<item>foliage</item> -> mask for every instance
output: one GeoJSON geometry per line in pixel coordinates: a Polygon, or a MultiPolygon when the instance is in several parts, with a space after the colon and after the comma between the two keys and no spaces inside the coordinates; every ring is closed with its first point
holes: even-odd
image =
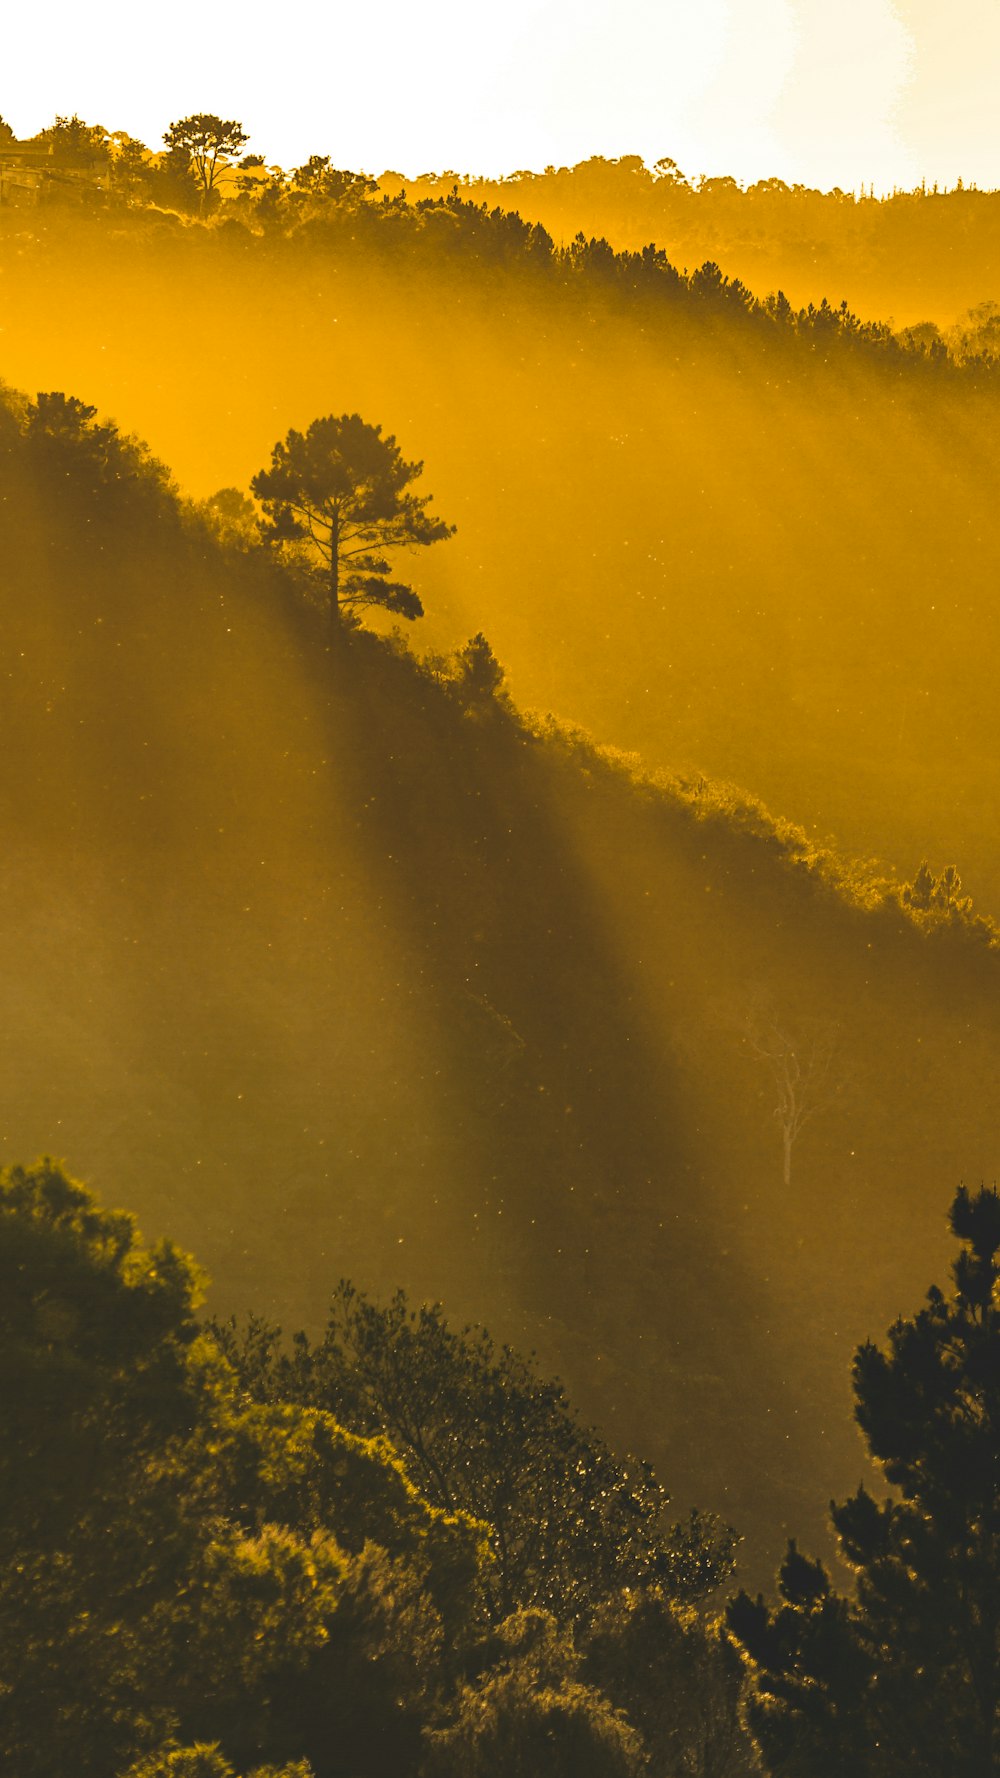
{"type": "Polygon", "coordinates": [[[291,176],[291,185],[293,193],[338,206],[355,207],[378,193],[378,183],[366,175],[334,168],[328,155],[316,155],[310,156],[303,165],[295,169],[291,176]]]}
{"type": "MultiPolygon", "coordinates": [[[[141,1759],[129,1767],[123,1778],[238,1778],[234,1768],[221,1752],[217,1743],[209,1744],[202,1743],[188,1746],[167,1746],[141,1759]]],[[[313,1778],[311,1769],[304,1760],[280,1766],[256,1767],[247,1778],[313,1778]]]]}
{"type": "Polygon", "coordinates": [[[315,419],[304,434],[293,430],[273,448],[270,468],[258,472],[250,486],[267,514],[266,536],[278,543],[301,543],[323,566],[332,621],[338,622],[342,614],[375,605],[410,619],[422,615],[422,604],[410,587],[388,579],[390,568],[387,552],[430,545],[453,534],[454,528],[426,513],[431,496],[418,496],[408,490],[423,470],[422,462],[405,462],[393,435],[383,437],[381,425],[368,425],[356,413],[315,419]]]}
{"type": "Polygon", "coordinates": [[[416,1770],[425,1726],[434,1718],[446,1680],[446,1651],[442,1622],[413,1567],[368,1544],[360,1554],[349,1559],[341,1579],[336,1612],[313,1662],[287,1674],[272,1694],[269,1714],[272,1734],[277,1744],[304,1747],[319,1774],[396,1773],[416,1770]]]}
{"type": "Polygon", "coordinates": [[[616,1459],[596,1432],[580,1424],[559,1384],[540,1379],[533,1364],[506,1347],[498,1350],[485,1328],[450,1329],[438,1305],[411,1309],[403,1291],[382,1307],[345,1282],[334,1295],[325,1338],[314,1345],[299,1335],[290,1354],[282,1354],[274,1330],[252,1321],[241,1336],[233,1325],[220,1331],[224,1348],[254,1395],[314,1404],[366,1436],[382,1433],[393,1443],[420,1493],[444,1512],[463,1512],[489,1528],[493,1562],[483,1579],[490,1616],[497,1622],[519,1607],[542,1607],[567,1622],[620,1586],[658,1580],[680,1599],[702,1598],[732,1571],[736,1536],[709,1516],[694,1514],[686,1525],[668,1525],[666,1493],[646,1463],[616,1459]]]}
{"type": "Polygon", "coordinates": [[[133,523],[140,513],[162,519],[169,516],[171,485],[168,473],[140,440],[123,435],[112,422],[98,420],[96,408],[60,391],[39,392],[35,401],[26,404],[23,426],[26,465],[34,477],[59,487],[63,508],[89,526],[99,523],[123,524],[127,513],[133,523]]]}
{"type": "Polygon", "coordinates": [[[129,202],[137,202],[150,193],[153,169],[151,153],[143,142],[123,131],[117,131],[109,140],[111,159],[109,172],[111,189],[119,196],[129,202]]]}
{"type": "Polygon", "coordinates": [[[859,1348],[854,1363],[856,1418],[894,1493],[879,1502],[864,1489],[831,1510],[842,1556],[856,1574],[854,1597],[838,1596],[822,1564],[805,1559],[792,1544],[780,1580],[783,1604],[774,1610],[742,1593],[729,1609],[729,1625],[752,1662],[754,1694],[749,1715],[769,1771],[804,1778],[896,1778],[899,1774],[977,1778],[1000,1769],[1000,1345],[1000,1198],[994,1189],[970,1195],[963,1187],[951,1207],[951,1229],[964,1246],[953,1268],[955,1291],[947,1297],[935,1286],[914,1319],[893,1324],[887,1352],[870,1343],[859,1348]]]}
{"type": "Polygon", "coordinates": [[[434,1506],[411,1482],[393,1446],[384,1437],[366,1438],[350,1432],[326,1410],[278,1399],[265,1404],[246,1403],[229,1420],[216,1454],[232,1513],[249,1532],[273,1522],[291,1526],[309,1538],[333,1525],[344,1550],[359,1554],[372,1539],[391,1554],[414,1564],[448,1620],[451,1631],[457,1632],[467,1599],[473,1598],[485,1557],[482,1526],[468,1515],[434,1506]]]}
{"type": "Polygon", "coordinates": [[[740,835],[771,855],[783,868],[831,891],[846,905],[869,914],[903,916],[907,924],[923,932],[947,933],[978,946],[1000,949],[1000,928],[992,917],[975,912],[972,897],[963,894],[961,880],[953,866],[946,867],[938,878],[925,862],[910,885],[900,882],[879,859],[853,858],[832,849],[832,842],[819,846],[803,828],[786,818],[773,815],[762,800],[731,781],[649,769],[638,755],[596,743],[587,731],[550,716],[528,718],[529,729],[552,751],[575,763],[585,773],[625,782],[651,806],[680,811],[691,821],[740,835]]]}
{"type": "MultiPolygon", "coordinates": [[[[192,1263],[168,1243],[142,1248],[131,1217],[107,1211],[51,1161],[0,1175],[0,1382],[6,1434],[0,1457],[0,1749],[5,1769],[22,1778],[68,1769],[97,1778],[169,1740],[218,1742],[245,1767],[258,1756],[299,1758],[353,1736],[352,1773],[365,1771],[357,1745],[415,1747],[427,1701],[436,1689],[443,1630],[436,1594],[457,1641],[475,1594],[481,1533],[420,1500],[388,1447],[343,1433],[326,1415],[289,1406],[247,1407],[215,1342],[204,1337],[195,1314],[200,1278],[192,1263]]],[[[341,1770],[330,1754],[323,1771],[341,1770]]]]}
{"type": "MultiPolygon", "coordinates": [[[[986,275],[969,243],[993,239],[998,194],[924,189],[879,201],[762,179],[743,191],[732,178],[688,178],[667,156],[647,168],[639,156],[595,157],[578,165],[491,181],[428,173],[407,186],[398,175],[371,176],[331,165],[331,156],[317,153],[289,172],[241,152],[249,139],[240,121],[202,112],[176,121],[163,136],[167,152],[154,160],[117,147],[128,135],[61,116],[42,136],[86,164],[110,158],[111,186],[133,201],[145,194],[155,204],[208,216],[236,215],[265,236],[307,234],[312,244],[418,260],[432,258],[541,275],[594,308],[623,302],[649,315],[687,316],[700,326],[735,328],[765,352],[793,347],[824,363],[831,350],[881,363],[891,374],[954,375],[964,366],[975,381],[992,375],[997,364],[995,316],[983,302],[945,335],[933,322],[919,321],[898,330],[853,308],[841,296],[842,285],[875,278],[880,291],[861,308],[869,314],[896,312],[890,293],[900,234],[912,235],[919,255],[958,267],[973,257],[972,285],[986,275]],[[788,270],[813,287],[817,262],[836,280],[836,295],[796,304],[773,283],[788,270]]],[[[961,293],[944,304],[949,316],[960,307],[961,293]]]]}
{"type": "Polygon", "coordinates": [[[224,543],[247,549],[259,541],[256,510],[248,496],[236,487],[226,487],[218,490],[201,503],[200,509],[214,531],[224,543]]]}
{"type": "Polygon", "coordinates": [[[912,883],[904,886],[899,894],[901,902],[923,926],[960,923],[974,925],[972,897],[962,894],[961,878],[954,866],[949,866],[936,878],[925,859],[920,865],[912,883]]]}
{"type": "Polygon", "coordinates": [[[206,211],[207,201],[190,149],[181,140],[164,152],[158,155],[149,167],[147,176],[149,197],[153,205],[187,215],[206,211]]]}
{"type": "MultiPolygon", "coordinates": [[[[583,228],[588,238],[604,236],[622,253],[652,241],[668,241],[678,263],[698,267],[709,253],[762,289],[771,288],[776,277],[794,278],[799,288],[815,286],[817,265],[827,283],[855,292],[871,313],[898,313],[905,307],[956,314],[969,292],[988,288],[1000,194],[961,187],[947,192],[934,184],[876,199],[871,192],[823,191],[771,177],[741,187],[734,178],[686,174],[667,156],[648,166],[638,155],[592,156],[576,165],[515,172],[502,179],[462,178],[458,187],[467,203],[515,209],[562,239],[583,228]]],[[[408,183],[411,200],[440,202],[456,187],[454,174],[427,173],[408,183]]],[[[921,337],[920,326],[908,329],[914,348],[932,362],[948,352],[936,329],[921,337]]],[[[402,183],[400,175],[384,174],[380,182],[383,192],[394,194],[402,183]]]]}
{"type": "Polygon", "coordinates": [[[323,1778],[412,1768],[422,1731],[442,1681],[442,1622],[424,1587],[422,1574],[411,1564],[370,1543],[355,1556],[346,1555],[329,1535],[319,1533],[307,1541],[285,1528],[270,1525],[254,1538],[231,1532],[208,1547],[203,1565],[190,1576],[184,1615],[170,1614],[177,1645],[171,1649],[175,1707],[187,1735],[216,1737],[241,1768],[260,1758],[305,1757],[323,1778]]]}
{"type": "Polygon", "coordinates": [[[620,1709],[642,1735],[653,1771],[697,1774],[697,1778],[746,1778],[759,1770],[755,1749],[742,1720],[744,1676],[740,1659],[718,1624],[705,1622],[693,1609],[676,1605],[660,1588],[641,1588],[612,1596],[599,1607],[585,1637],[582,1676],[620,1709]]]}
{"type": "Polygon", "coordinates": [[[693,270],[683,273],[653,237],[640,246],[615,249],[605,235],[562,223],[553,232],[511,206],[518,194],[514,186],[499,188],[488,202],[476,201],[469,182],[418,183],[415,202],[388,176],[377,187],[364,175],[330,167],[328,157],[315,155],[289,176],[274,168],[266,181],[245,180],[238,209],[252,226],[271,235],[307,234],[311,247],[390,254],[394,259],[446,261],[545,278],[593,311],[623,304],[641,312],[644,324],[656,316],[740,331],[761,353],[796,348],[814,358],[837,350],[882,363],[891,373],[941,374],[963,361],[977,377],[990,371],[989,351],[974,351],[967,342],[955,357],[938,335],[930,343],[916,330],[894,331],[887,323],[865,319],[842,300],[833,304],[826,297],[795,307],[781,289],[757,296],[742,278],[726,275],[715,258],[690,258],[693,270]]]}
{"type": "Polygon", "coordinates": [[[109,159],[109,133],[100,125],[87,125],[75,112],[71,117],[57,116],[52,124],[38,134],[35,140],[50,147],[61,165],[69,167],[85,167],[98,163],[106,164],[109,159]]]}
{"type": "Polygon", "coordinates": [[[126,1748],[139,1720],[154,1729],[163,1712],[139,1700],[148,1611],[172,1592],[200,1537],[179,1485],[185,1470],[182,1451],[212,1389],[213,1359],[194,1318],[199,1279],[189,1260],[168,1244],[141,1248],[131,1217],[104,1211],[51,1161],[0,1175],[0,1393],[5,1405],[5,1436],[0,1457],[0,1678],[4,1761],[22,1778],[59,1769],[73,1758],[82,1773],[100,1769],[126,1748]]]}
{"type": "Polygon", "coordinates": [[[203,209],[208,205],[221,181],[230,173],[235,158],[250,139],[239,122],[231,119],[225,120],[214,114],[193,114],[170,124],[163,138],[168,152],[185,156],[193,169],[201,192],[203,209]]]}
{"type": "Polygon", "coordinates": [[[456,687],[468,702],[482,703],[500,698],[506,673],[483,632],[479,631],[461,648],[454,653],[447,665],[453,675],[456,687]]]}
{"type": "MultiPolygon", "coordinates": [[[[195,1315],[200,1280],[190,1261],[167,1244],[143,1249],[131,1217],[106,1210],[51,1162],[0,1177],[0,1309],[7,1433],[0,1473],[3,1499],[0,1741],[6,1769],[28,1778],[69,1766],[89,1778],[128,1768],[128,1778],[229,1778],[253,1767],[253,1778],[359,1778],[416,1769],[425,1745],[432,1773],[519,1771],[545,1753],[549,1770],[613,1775],[639,1771],[643,1747],[633,1726],[580,1672],[571,1632],[542,1610],[521,1611],[485,1640],[473,1606],[483,1589],[478,1526],[419,1495],[388,1443],[348,1432],[321,1407],[250,1395],[330,1384],[339,1364],[344,1394],[369,1421],[377,1417],[379,1363],[390,1356],[379,1336],[379,1312],[343,1287],[341,1337],[355,1327],[353,1353],[300,1343],[285,1361],[260,1322],[239,1343],[231,1327],[206,1340],[195,1315]],[[242,1361],[239,1391],[224,1348],[242,1361]]],[[[646,1471],[616,1466],[595,1436],[578,1428],[560,1392],[478,1330],[452,1337],[435,1311],[410,1318],[400,1298],[386,1314],[402,1365],[396,1419],[413,1380],[408,1457],[423,1424],[424,1473],[442,1493],[493,1502],[505,1590],[534,1563],[533,1594],[561,1593],[566,1614],[638,1564],[668,1566],[674,1553],[658,1532],[662,1494],[646,1471]],[[480,1464],[505,1452],[506,1471],[461,1485],[459,1438],[468,1438],[475,1414],[496,1421],[472,1453],[480,1464]],[[528,1555],[526,1515],[533,1508],[551,1521],[528,1555]],[[465,1388],[472,1392],[453,1433],[445,1426],[465,1388]],[[520,1440],[528,1465],[509,1461],[520,1440]],[[521,1488],[519,1512],[505,1503],[521,1488]]],[[[726,1571],[731,1550],[692,1521],[689,1550],[726,1571]]]]}
{"type": "Polygon", "coordinates": [[[425,1770],[428,1778],[527,1778],[528,1774],[545,1773],[546,1778],[638,1778],[646,1769],[643,1742],[635,1730],[603,1695],[577,1678],[578,1660],[570,1640],[543,1611],[521,1610],[499,1626],[496,1639],[501,1658],[480,1681],[463,1686],[446,1725],[429,1736],[430,1750],[425,1770]]]}
{"type": "MultiPolygon", "coordinates": [[[[570,1415],[561,1392],[476,1329],[452,1337],[435,1310],[410,1318],[400,1300],[384,1314],[419,1393],[409,1407],[411,1433],[423,1419],[425,1475],[455,1501],[449,1510],[419,1493],[387,1441],[347,1431],[325,1408],[290,1398],[341,1370],[343,1393],[369,1421],[377,1417],[381,1314],[343,1287],[341,1337],[358,1333],[351,1353],[300,1343],[284,1361],[264,1324],[253,1322],[241,1343],[230,1326],[206,1339],[195,1313],[201,1281],[192,1263],[168,1244],[143,1248],[131,1217],[107,1210],[51,1161],[0,1176],[0,1378],[8,1434],[0,1460],[3,1519],[0,1535],[0,1754],[15,1778],[72,1769],[84,1778],[234,1778],[237,1770],[259,1778],[379,1778],[417,1769],[424,1751],[431,1774],[522,1771],[545,1756],[546,1770],[627,1776],[642,1769],[642,1740],[624,1716],[581,1672],[572,1629],[541,1610],[521,1611],[488,1633],[475,1605],[492,1584],[475,1522],[456,1505],[459,1494],[500,1504],[496,1561],[508,1595],[514,1570],[534,1563],[533,1594],[560,1593],[566,1617],[636,1565],[668,1567],[677,1554],[659,1532],[662,1493],[641,1465],[626,1471],[570,1415]],[[507,1471],[461,1483],[462,1455],[445,1422],[470,1390],[456,1434],[468,1440],[475,1414],[495,1420],[463,1467],[502,1457],[507,1471]],[[533,1509],[549,1519],[529,1556],[527,1513],[533,1509]],[[527,1450],[527,1465],[509,1461],[516,1440],[527,1450]],[[241,1386],[224,1354],[240,1360],[241,1386]],[[505,1503],[521,1487],[520,1512],[505,1503]]],[[[677,1583],[701,1587],[707,1561],[726,1572],[732,1546],[693,1519],[677,1583]]],[[[404,1361],[397,1410],[409,1391],[404,1361]]]]}

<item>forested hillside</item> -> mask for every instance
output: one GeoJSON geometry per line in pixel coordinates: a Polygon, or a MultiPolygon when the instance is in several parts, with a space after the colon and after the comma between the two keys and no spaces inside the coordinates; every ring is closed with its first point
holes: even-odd
{"type": "Polygon", "coordinates": [[[521,706],[556,710],[658,766],[737,781],[816,835],[860,854],[878,853],[909,878],[927,851],[937,871],[956,863],[987,908],[1000,909],[991,639],[1000,553],[994,519],[999,381],[988,361],[965,366],[831,307],[798,314],[705,268],[682,280],[662,251],[616,258],[599,240],[557,252],[541,230],[460,201],[388,203],[351,180],[332,193],[264,184],[261,192],[227,201],[205,225],[145,205],[8,212],[0,245],[6,374],[24,387],[80,390],[151,441],[192,494],[249,486],[279,436],[325,412],[355,411],[384,421],[426,463],[428,481],[458,536],[426,569],[419,647],[448,651],[484,627],[521,706]]]}
{"type": "Polygon", "coordinates": [[[782,289],[796,306],[843,301],[870,320],[892,319],[898,329],[922,326],[922,337],[943,336],[962,350],[994,349],[1000,290],[1000,193],[962,187],[944,191],[927,185],[878,197],[871,191],[820,190],[770,177],[745,185],[728,176],[687,176],[668,156],[649,166],[636,154],[613,159],[596,156],[572,166],[513,173],[501,180],[431,172],[411,181],[387,172],[378,184],[391,197],[404,188],[412,200],[447,197],[456,187],[466,201],[502,206],[544,226],[557,240],[570,241],[578,233],[606,238],[616,250],[635,251],[655,240],[679,266],[692,269],[711,259],[755,290],[782,289]]]}
{"type": "Polygon", "coordinates": [[[995,928],[975,917],[954,874],[921,871],[909,885],[844,864],[728,787],[697,776],[651,778],[569,729],[520,716],[484,639],[422,666],[397,642],[348,631],[334,649],[303,577],[212,510],[179,502],[165,471],[78,401],[7,399],[2,418],[2,802],[7,833],[2,940],[4,1159],[49,1151],[202,1257],[215,1279],[213,1307],[319,1328],[338,1277],[385,1295],[398,1285],[537,1351],[614,1443],[653,1458],[681,1516],[691,1504],[718,1511],[745,1536],[745,1574],[764,1579],[787,1528],[816,1539],[829,1490],[853,1487],[863,1461],[848,1412],[847,1355],[941,1268],[943,1203],[959,1169],[972,1180],[995,1175],[995,928]]]}

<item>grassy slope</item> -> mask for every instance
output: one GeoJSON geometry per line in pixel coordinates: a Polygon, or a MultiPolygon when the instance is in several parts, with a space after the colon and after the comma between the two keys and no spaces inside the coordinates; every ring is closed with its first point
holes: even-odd
{"type": "Polygon", "coordinates": [[[850,1347],[908,1306],[945,1263],[943,1213],[956,1179],[995,1176],[996,956],[974,927],[921,932],[890,897],[866,910],[795,837],[708,786],[653,785],[562,732],[532,732],[506,708],[451,691],[370,636],[331,658],[313,618],[263,560],[228,553],[168,502],[145,511],[128,496],[108,506],[69,474],[31,469],[12,440],[0,510],[4,564],[0,634],[6,677],[0,793],[9,840],[4,863],[3,1159],[52,1149],[144,1220],[193,1246],[215,1276],[218,1308],[258,1307],[292,1324],[318,1322],[331,1281],[344,1272],[379,1290],[401,1283],[538,1350],[609,1433],[656,1459],[678,1500],[721,1508],[747,1533],[751,1577],[762,1578],[786,1529],[816,1536],[825,1498],[855,1481],[862,1458],[847,1412],[850,1347]],[[831,1101],[799,1140],[790,1189],[783,1184],[770,1080],[741,1040],[747,1007],[764,997],[797,1036],[838,1028],[831,1101]]]}

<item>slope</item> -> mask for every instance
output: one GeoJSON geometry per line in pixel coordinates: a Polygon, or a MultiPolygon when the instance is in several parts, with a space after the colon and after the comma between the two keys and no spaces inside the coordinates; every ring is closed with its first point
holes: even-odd
{"type": "Polygon", "coordinates": [[[748,1576],[765,1578],[786,1528],[816,1538],[824,1499],[855,1480],[862,1458],[847,1412],[849,1351],[941,1268],[944,1207],[956,1178],[995,1172],[996,955],[993,931],[951,899],[851,876],[748,803],[703,781],[653,783],[560,727],[530,726],[471,669],[482,648],[431,669],[363,631],[333,654],[297,582],[259,550],[223,544],[140,451],[78,410],[26,410],[13,400],[2,416],[2,804],[6,829],[3,938],[3,1160],[52,1149],[155,1227],[194,1247],[217,1280],[213,1305],[317,1326],[337,1276],[383,1292],[399,1284],[538,1352],[614,1439],[655,1459],[682,1509],[692,1502],[724,1511],[747,1537],[748,1576]],[[768,1020],[804,1055],[815,1037],[829,1054],[785,1181],[772,1075],[754,1045],[768,1020]]]}
{"type": "MultiPolygon", "coordinates": [[[[901,328],[927,323],[949,330],[970,311],[997,303],[1000,193],[961,185],[945,191],[925,186],[879,198],[870,192],[823,191],[770,178],[742,187],[733,177],[688,177],[667,157],[648,167],[638,155],[612,159],[594,156],[573,166],[517,173],[496,181],[463,175],[457,187],[468,201],[511,209],[544,226],[557,240],[571,240],[578,231],[607,239],[617,250],[639,250],[652,239],[667,249],[676,264],[693,268],[710,259],[756,290],[782,289],[796,306],[845,299],[853,310],[872,319],[890,318],[901,328]]],[[[455,174],[428,174],[406,184],[411,202],[445,196],[457,186],[455,174]]],[[[405,184],[398,175],[384,174],[378,184],[391,197],[405,184]]]]}
{"type": "Polygon", "coordinates": [[[519,704],[557,709],[652,762],[742,782],[801,824],[859,854],[881,849],[909,877],[924,851],[965,871],[985,905],[1000,911],[998,761],[992,714],[1000,542],[993,516],[998,472],[997,377],[902,353],[826,310],[800,330],[708,272],[684,287],[663,261],[620,262],[596,245],[557,261],[532,232],[449,204],[426,210],[371,206],[253,232],[229,220],[209,230],[143,211],[12,224],[1,246],[6,373],[30,388],[82,388],[153,442],[195,494],[248,482],[289,426],[352,408],[396,433],[406,454],[426,460],[427,485],[459,535],[425,567],[423,645],[446,650],[483,625],[506,666],[519,704]]]}

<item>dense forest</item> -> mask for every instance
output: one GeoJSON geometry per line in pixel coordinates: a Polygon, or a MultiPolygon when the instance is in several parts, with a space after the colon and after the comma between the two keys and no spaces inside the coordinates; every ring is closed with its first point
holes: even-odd
{"type": "Polygon", "coordinates": [[[835,298],[870,320],[891,322],[904,337],[928,345],[942,342],[962,356],[995,349],[1000,311],[1000,193],[958,185],[949,191],[925,185],[876,197],[873,191],[823,191],[770,178],[744,186],[731,177],[686,176],[668,156],[649,166],[637,155],[609,159],[597,155],[574,166],[514,173],[499,181],[433,172],[410,181],[390,172],[380,176],[379,188],[391,197],[405,189],[412,200],[447,198],[456,188],[465,201],[516,211],[564,243],[581,233],[606,239],[617,251],[634,251],[655,240],[679,266],[693,269],[710,260],[755,290],[783,289],[796,307],[835,298]]]}
{"type": "Polygon", "coordinates": [[[996,1065],[1000,939],[992,653],[998,376],[987,341],[899,333],[839,306],[752,293],[727,266],[680,272],[671,252],[553,233],[466,190],[391,192],[318,156],[290,175],[262,164],[238,125],[186,119],[163,155],[66,118],[22,154],[28,198],[0,206],[4,387],[0,396],[0,801],[4,822],[0,1372],[10,1434],[1,1457],[0,1740],[12,1778],[389,1778],[526,1778],[527,1774],[972,1778],[996,1769],[997,1206],[996,1065]],[[190,125],[230,132],[212,161],[190,125]]]}
{"type": "Polygon", "coordinates": [[[684,1772],[726,1778],[766,1771],[983,1774],[996,1768],[996,1435],[1000,1208],[995,1191],[956,1195],[951,1225],[963,1244],[950,1297],[933,1288],[917,1317],[893,1327],[889,1353],[867,1344],[854,1360],[858,1419],[900,1494],[878,1501],[863,1488],[832,1512],[842,1547],[860,1575],[853,1599],[790,1543],[777,1609],[739,1593],[723,1617],[703,1607],[731,1572],[733,1537],[704,1516],[669,1525],[664,1492],[647,1465],[617,1461],[551,1382],[480,1328],[453,1333],[436,1310],[378,1306],[342,1284],[322,1339],[285,1345],[266,1323],[200,1323],[198,1267],[168,1241],[144,1248],[131,1217],[110,1211],[51,1162],[0,1174],[0,1318],[6,1437],[0,1459],[4,1512],[0,1534],[0,1726],[6,1770],[34,1778],[72,1770],[83,1778],[234,1778],[235,1765],[262,1778],[514,1777],[526,1773],[613,1778],[684,1772]]]}

